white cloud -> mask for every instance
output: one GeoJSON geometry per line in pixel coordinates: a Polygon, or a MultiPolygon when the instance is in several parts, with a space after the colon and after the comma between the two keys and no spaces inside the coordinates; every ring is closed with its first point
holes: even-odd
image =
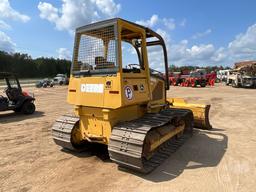
{"type": "Polygon", "coordinates": [[[117,14],[120,10],[121,9],[121,5],[119,4],[114,4],[116,3],[112,0],[92,0],[93,3],[95,3],[99,10],[100,10],[105,14],[108,16],[112,16],[117,14]]]}
{"type": "Polygon", "coordinates": [[[136,21],[137,24],[151,28],[152,28],[159,24],[159,25],[163,25],[164,26],[168,29],[170,30],[174,30],[176,27],[175,20],[172,18],[159,18],[159,16],[155,14],[153,14],[150,19],[146,20],[142,20],[136,21]]]}
{"type": "Polygon", "coordinates": [[[171,40],[171,38],[168,32],[162,29],[159,28],[155,31],[160,35],[161,35],[167,45],[169,45],[169,44],[171,40]]]}
{"type": "Polygon", "coordinates": [[[212,60],[217,63],[220,63],[225,61],[226,59],[226,62],[228,57],[227,56],[226,49],[224,47],[220,47],[214,54],[211,58],[211,60],[212,60]]]}
{"type": "Polygon", "coordinates": [[[240,34],[235,37],[233,41],[229,42],[227,46],[223,46],[216,49],[213,44],[204,44],[196,45],[189,46],[188,41],[185,41],[177,43],[171,44],[169,53],[170,57],[170,64],[183,65],[216,65],[233,66],[234,62],[245,60],[256,60],[256,24],[252,24],[254,25],[249,26],[246,32],[240,34]]]}
{"type": "Polygon", "coordinates": [[[10,52],[14,52],[15,50],[15,46],[16,46],[14,42],[12,41],[10,37],[5,34],[4,32],[0,31],[0,49],[1,51],[10,52]]]}
{"type": "MultiPolygon", "coordinates": [[[[211,43],[206,43],[202,44],[194,43],[192,44],[186,39],[179,42],[176,42],[171,38],[170,31],[176,28],[175,20],[170,18],[160,18],[158,15],[154,14],[147,20],[141,20],[136,22],[136,23],[153,28],[157,28],[156,31],[158,33],[164,38],[168,53],[169,64],[182,65],[196,65],[200,66],[209,65],[233,65],[234,62],[241,60],[256,59],[256,24],[248,27],[247,31],[238,35],[228,45],[220,47],[216,47],[211,43]]],[[[120,5],[116,4],[112,1],[88,0],[90,1],[81,0],[75,1],[67,0],[63,0],[62,8],[56,8],[51,4],[43,2],[39,3],[38,7],[40,11],[40,17],[49,21],[55,24],[57,29],[71,31],[77,26],[92,22],[99,19],[105,18],[117,13],[120,9],[120,5]]],[[[163,71],[164,68],[163,63],[163,54],[161,48],[151,47],[149,49],[149,61],[152,68],[163,71]]],[[[71,57],[70,51],[64,48],[58,49],[59,58],[63,58],[70,59],[71,57]]],[[[195,34],[192,38],[196,40],[213,32],[210,28],[203,32],[195,34]]],[[[186,18],[180,23],[177,25],[181,26],[186,26],[186,18]]]]}
{"type": "Polygon", "coordinates": [[[248,55],[252,54],[256,54],[256,24],[250,26],[245,33],[242,33],[237,36],[236,37],[233,41],[229,43],[228,48],[232,53],[237,54],[248,54],[248,55]]]}
{"type": "Polygon", "coordinates": [[[58,14],[58,9],[54,7],[53,6],[52,4],[43,2],[44,3],[40,2],[39,1],[38,8],[40,11],[40,16],[42,19],[46,19],[50,21],[51,22],[55,22],[58,18],[59,17],[58,14]]]}
{"type": "Polygon", "coordinates": [[[7,30],[11,29],[11,26],[4,22],[5,21],[0,20],[0,29],[7,30]]]}
{"type": "MultiPolygon", "coordinates": [[[[9,0],[0,0],[0,19],[10,19],[12,20],[24,22],[24,23],[29,21],[30,19],[30,17],[24,14],[22,14],[12,8],[10,4],[9,0]]],[[[10,52],[14,52],[16,48],[16,45],[11,39],[8,35],[1,31],[0,32],[0,49],[1,51],[10,52]]],[[[11,26],[4,21],[2,20],[0,20],[0,29],[3,30],[7,30],[11,29],[11,26]]]]}
{"type": "Polygon", "coordinates": [[[179,25],[182,27],[185,27],[186,26],[187,20],[184,18],[180,23],[179,25]]]}
{"type": "MultiPolygon", "coordinates": [[[[155,30],[162,36],[165,41],[167,49],[169,62],[168,63],[180,66],[185,65],[207,66],[211,65],[215,65],[232,66],[235,62],[243,60],[256,60],[256,24],[249,27],[245,32],[240,34],[233,39],[228,45],[220,47],[215,47],[213,43],[202,44],[194,43],[193,44],[186,39],[179,42],[175,42],[172,38],[168,28],[163,24],[163,20],[157,16],[154,17],[158,19],[152,19],[152,17],[148,20],[143,20],[144,24],[153,26],[153,28],[160,27],[155,30]],[[158,26],[162,23],[161,27],[158,26]]],[[[152,68],[162,71],[164,71],[163,54],[161,47],[150,47],[148,49],[149,63],[152,68]]],[[[198,33],[194,36],[194,40],[212,33],[212,29],[208,29],[202,33],[198,33]]]]}
{"type": "Polygon", "coordinates": [[[12,8],[9,1],[7,0],[0,0],[0,18],[6,18],[14,20],[23,21],[21,22],[26,22],[30,20],[30,17],[24,14],[22,14],[12,8]]]}
{"type": "Polygon", "coordinates": [[[215,49],[213,45],[212,44],[208,44],[206,45],[202,44],[200,45],[194,45],[190,48],[187,49],[187,51],[192,58],[197,59],[206,59],[213,55],[215,51],[215,49]]]}
{"type": "Polygon", "coordinates": [[[38,7],[40,13],[40,17],[47,20],[55,25],[58,30],[66,30],[72,32],[75,28],[92,22],[98,20],[113,17],[118,13],[121,8],[121,4],[117,4],[112,0],[75,0],[77,1],[69,0],[62,0],[62,8],[55,8],[52,4],[45,2],[39,2],[38,7]]]}
{"type": "Polygon", "coordinates": [[[57,50],[58,56],[58,58],[61,59],[71,60],[71,55],[70,51],[66,48],[60,48],[57,50]]]}
{"type": "Polygon", "coordinates": [[[172,62],[178,62],[188,57],[188,51],[187,53],[188,46],[188,42],[187,40],[183,40],[178,43],[175,43],[171,44],[170,52],[169,53],[169,57],[170,63],[175,64],[172,62]]]}
{"type": "Polygon", "coordinates": [[[212,31],[211,29],[207,29],[207,30],[201,33],[197,33],[194,35],[193,35],[192,39],[197,39],[208,35],[213,32],[212,31]]]}
{"type": "MultiPolygon", "coordinates": [[[[160,34],[163,38],[165,41],[167,49],[169,64],[173,64],[181,66],[182,65],[210,65],[215,63],[214,59],[218,56],[219,61],[220,60],[222,56],[220,52],[221,51],[220,49],[218,55],[216,55],[216,51],[214,45],[212,44],[198,44],[200,45],[195,44],[190,46],[188,40],[183,40],[177,43],[174,42],[171,38],[168,32],[162,29],[157,29],[156,32],[160,34]]],[[[163,52],[161,48],[159,47],[153,47],[149,49],[148,48],[149,62],[151,67],[158,70],[163,71],[164,71],[164,65],[163,52]]]]}
{"type": "Polygon", "coordinates": [[[169,62],[170,64],[181,65],[209,65],[213,64],[213,60],[211,58],[214,56],[215,52],[215,47],[211,44],[205,44],[195,45],[189,46],[189,42],[186,40],[184,40],[176,44],[171,45],[169,62]]]}
{"type": "Polygon", "coordinates": [[[164,18],[163,21],[164,25],[170,30],[174,30],[176,27],[175,20],[171,18],[167,19],[168,18],[164,18]]]}
{"type": "Polygon", "coordinates": [[[136,21],[137,24],[148,27],[152,27],[151,28],[155,26],[159,21],[158,15],[154,14],[154,16],[153,14],[149,20],[144,20],[136,21]]]}
{"type": "Polygon", "coordinates": [[[254,25],[249,26],[246,32],[240,34],[235,37],[233,41],[230,42],[227,46],[228,47],[220,47],[215,53],[211,59],[217,63],[221,63],[225,65],[229,65],[233,66],[234,63],[239,61],[248,60],[255,60],[256,58],[256,24],[252,24],[254,25]]]}
{"type": "MultiPolygon", "coordinates": [[[[231,55],[230,50],[226,47],[221,47],[217,48],[211,43],[204,44],[192,43],[185,39],[179,42],[175,42],[171,37],[170,31],[175,29],[176,25],[174,19],[159,18],[157,15],[153,15],[149,20],[145,20],[137,21],[137,23],[155,28],[157,27],[156,32],[162,36],[165,41],[166,47],[167,47],[168,61],[169,64],[174,64],[179,66],[184,65],[195,65],[199,66],[214,65],[229,65],[234,63],[235,59],[241,59],[246,57],[242,57],[236,56],[231,55]]],[[[162,71],[164,70],[163,55],[162,49],[159,47],[148,47],[149,62],[151,67],[158,70],[162,71]]],[[[193,36],[194,40],[212,33],[212,29],[208,29],[202,33],[198,33],[193,36]]],[[[251,27],[245,35],[250,37],[250,40],[255,39],[251,37],[254,31],[251,27]]],[[[186,24],[186,18],[178,25],[183,26],[187,25],[186,24]]],[[[239,39],[237,36],[236,40],[243,39],[240,34],[239,39]]]]}

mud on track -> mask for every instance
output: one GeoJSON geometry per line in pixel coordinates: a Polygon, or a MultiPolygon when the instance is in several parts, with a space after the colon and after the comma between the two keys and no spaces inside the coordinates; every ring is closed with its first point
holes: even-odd
{"type": "Polygon", "coordinates": [[[212,105],[210,119],[214,129],[210,131],[195,130],[194,136],[190,139],[174,154],[152,173],[148,175],[142,175],[118,170],[117,166],[107,159],[106,149],[99,146],[93,146],[88,151],[81,153],[70,153],[62,150],[54,144],[51,138],[50,128],[55,119],[60,115],[73,110],[66,102],[67,87],[59,87],[42,89],[26,88],[35,93],[36,99],[37,112],[31,116],[17,115],[11,112],[0,113],[0,191],[118,191],[254,191],[256,182],[256,165],[255,161],[256,153],[256,90],[243,89],[221,86],[217,86],[213,88],[195,88],[173,87],[167,94],[172,97],[184,97],[191,101],[208,103],[212,105]]]}

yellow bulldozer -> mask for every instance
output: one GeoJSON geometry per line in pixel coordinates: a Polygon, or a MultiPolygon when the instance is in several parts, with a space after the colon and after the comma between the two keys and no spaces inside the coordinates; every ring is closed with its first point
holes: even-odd
{"type": "Polygon", "coordinates": [[[111,160],[117,163],[119,166],[145,173],[148,173],[158,166],[188,138],[192,135],[193,129],[195,127],[206,129],[212,129],[209,120],[209,105],[190,104],[179,98],[166,98],[166,94],[169,89],[168,66],[167,50],[163,39],[159,34],[148,28],[119,18],[112,19],[90,24],[76,29],[73,57],[67,100],[70,104],[74,105],[74,114],[70,115],[64,115],[57,119],[52,128],[52,135],[56,144],[66,149],[70,150],[79,151],[88,143],[100,143],[108,146],[108,152],[111,160]],[[166,72],[162,73],[150,68],[148,58],[149,48],[160,47],[166,72]],[[128,45],[133,49],[131,57],[135,58],[138,63],[129,63],[129,58],[125,54],[128,45]]]}

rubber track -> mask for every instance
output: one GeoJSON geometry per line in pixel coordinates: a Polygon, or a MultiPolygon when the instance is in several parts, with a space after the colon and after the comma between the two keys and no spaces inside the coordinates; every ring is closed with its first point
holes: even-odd
{"type": "Polygon", "coordinates": [[[71,140],[71,134],[72,130],[75,125],[79,120],[79,117],[72,115],[63,115],[56,120],[52,127],[52,134],[54,142],[58,145],[66,149],[73,150],[71,151],[76,151],[77,149],[72,145],[71,140]]]}
{"type": "Polygon", "coordinates": [[[168,158],[170,154],[174,153],[191,135],[193,127],[193,115],[190,110],[178,109],[167,109],[157,114],[151,114],[149,113],[138,119],[132,121],[120,123],[113,128],[108,147],[110,158],[120,166],[140,172],[144,173],[148,173],[152,171],[161,164],[162,164],[164,160],[168,158]],[[160,127],[169,123],[175,118],[184,119],[186,123],[186,129],[190,130],[190,132],[185,132],[182,136],[177,139],[176,138],[172,138],[161,145],[149,160],[142,157],[143,147],[144,141],[148,132],[154,128],[160,127]]]}

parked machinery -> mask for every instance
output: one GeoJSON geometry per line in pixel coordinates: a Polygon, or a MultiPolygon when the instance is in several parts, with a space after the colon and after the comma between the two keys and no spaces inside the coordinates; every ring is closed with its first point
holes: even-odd
{"type": "Polygon", "coordinates": [[[227,77],[230,70],[228,69],[224,70],[221,70],[217,71],[217,77],[216,81],[219,82],[227,82],[227,77]]]}
{"type": "Polygon", "coordinates": [[[195,105],[185,103],[183,99],[174,99],[166,97],[166,92],[169,88],[168,73],[168,63],[166,47],[163,38],[151,29],[142,26],[119,18],[115,18],[81,27],[76,30],[74,50],[74,55],[68,92],[68,102],[74,106],[75,115],[65,115],[56,120],[52,128],[52,132],[53,138],[56,144],[70,150],[80,150],[87,142],[98,143],[108,145],[108,151],[111,159],[120,166],[146,173],[151,171],[165,160],[169,154],[175,151],[187,138],[191,136],[195,121],[195,126],[206,129],[211,129],[208,116],[210,105],[195,105]],[[149,68],[148,57],[148,47],[161,46],[163,51],[165,70],[165,78],[163,78],[163,74],[155,70],[149,68]],[[123,43],[127,43],[133,47],[135,51],[138,63],[126,63],[123,46],[123,43]],[[83,68],[90,65],[87,69],[83,68]]]}
{"type": "Polygon", "coordinates": [[[205,87],[207,85],[206,74],[206,70],[204,69],[196,69],[195,71],[191,71],[189,77],[185,78],[184,82],[185,84],[185,86],[198,87],[196,86],[205,87]]]}
{"type": "Polygon", "coordinates": [[[169,76],[169,79],[170,85],[177,86],[181,84],[182,82],[182,76],[185,76],[180,72],[171,72],[169,76]]]}
{"type": "Polygon", "coordinates": [[[216,79],[216,75],[215,72],[208,73],[207,74],[205,69],[197,69],[193,71],[192,71],[188,74],[183,74],[183,72],[174,72],[170,73],[169,80],[171,85],[176,86],[181,85],[179,86],[188,87],[195,87],[199,86],[202,87],[206,87],[206,85],[214,86],[214,83],[216,79]]]}
{"type": "Polygon", "coordinates": [[[217,79],[217,75],[215,71],[210,72],[212,73],[207,73],[206,75],[206,79],[207,85],[211,86],[215,86],[214,85],[217,79]]]}
{"type": "Polygon", "coordinates": [[[34,103],[35,99],[34,96],[24,91],[23,92],[18,79],[14,74],[6,72],[0,72],[0,79],[4,79],[6,84],[6,88],[4,90],[4,94],[5,92],[6,96],[0,95],[0,111],[7,111],[12,110],[16,112],[21,112],[25,114],[30,114],[34,113],[35,109],[35,107],[34,103]]]}
{"type": "Polygon", "coordinates": [[[229,71],[227,76],[227,80],[226,84],[228,85],[232,85],[232,87],[237,87],[252,88],[256,88],[256,61],[247,61],[243,62],[235,63],[234,69],[229,71]]]}
{"type": "Polygon", "coordinates": [[[53,84],[56,85],[68,85],[69,81],[68,77],[66,76],[68,75],[62,74],[57,74],[53,79],[53,84]]]}
{"type": "Polygon", "coordinates": [[[49,87],[53,87],[53,80],[46,78],[41,80],[40,80],[37,82],[36,82],[35,86],[38,88],[43,88],[41,87],[45,88],[49,87]]]}

